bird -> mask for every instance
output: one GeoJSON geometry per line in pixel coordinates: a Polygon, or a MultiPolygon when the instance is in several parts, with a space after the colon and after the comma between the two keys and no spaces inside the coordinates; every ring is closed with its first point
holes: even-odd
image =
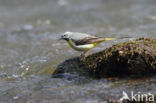
{"type": "Polygon", "coordinates": [[[114,40],[117,38],[105,38],[92,35],[83,33],[76,32],[72,32],[66,31],[68,32],[63,33],[60,38],[59,40],[63,40],[67,41],[70,47],[77,51],[79,51],[84,52],[79,56],[85,57],[83,58],[87,57],[88,51],[93,48],[100,43],[104,41],[114,40]]]}

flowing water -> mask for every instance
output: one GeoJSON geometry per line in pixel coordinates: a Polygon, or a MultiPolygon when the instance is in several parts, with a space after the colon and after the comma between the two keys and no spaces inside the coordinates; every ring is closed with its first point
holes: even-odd
{"type": "MultiPolygon", "coordinates": [[[[118,100],[122,95],[122,91],[131,91],[148,93],[149,92],[156,94],[156,77],[145,78],[141,79],[125,79],[113,80],[103,79],[97,80],[91,79],[87,79],[83,77],[75,78],[69,80],[65,78],[51,78],[51,75],[57,65],[66,59],[79,55],[81,54],[68,47],[67,43],[63,41],[58,41],[60,34],[66,31],[82,32],[104,37],[114,37],[118,38],[123,37],[133,37],[131,38],[147,37],[156,38],[156,0],[0,0],[0,103],[94,103],[103,102],[112,97],[118,100]]],[[[124,40],[123,39],[114,41],[102,43],[90,52],[92,53],[101,50],[124,40]]]]}

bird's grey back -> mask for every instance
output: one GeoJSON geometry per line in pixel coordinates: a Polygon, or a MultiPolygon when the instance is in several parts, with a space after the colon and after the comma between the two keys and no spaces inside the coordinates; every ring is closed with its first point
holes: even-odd
{"type": "Polygon", "coordinates": [[[72,40],[77,41],[77,40],[81,40],[91,35],[87,34],[74,32],[68,35],[70,36],[72,40]]]}
{"type": "Polygon", "coordinates": [[[81,45],[90,44],[96,42],[104,41],[105,39],[106,38],[96,37],[98,36],[93,36],[88,34],[82,33],[72,32],[68,32],[68,34],[72,41],[77,45],[81,45]]]}

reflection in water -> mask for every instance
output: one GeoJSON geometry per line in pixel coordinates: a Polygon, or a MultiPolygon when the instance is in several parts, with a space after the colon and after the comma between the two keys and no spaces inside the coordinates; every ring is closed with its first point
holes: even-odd
{"type": "MultiPolygon", "coordinates": [[[[44,103],[51,102],[55,103],[64,101],[68,103],[72,103],[74,101],[77,103],[88,103],[100,101],[104,101],[112,97],[118,99],[122,94],[123,90],[131,91],[134,90],[156,93],[155,84],[155,77],[149,78],[145,80],[138,80],[138,83],[134,80],[122,80],[110,81],[106,79],[98,80],[93,80],[83,77],[75,77],[71,79],[63,78],[50,78],[51,74],[59,63],[68,58],[76,56],[81,53],[74,51],[68,47],[67,43],[57,41],[61,33],[68,31],[82,32],[100,36],[103,37],[131,37],[136,38],[144,36],[147,37],[156,38],[156,11],[155,0],[117,0],[119,1],[111,0],[47,0],[4,0],[0,0],[0,102],[23,102],[27,101],[32,102],[40,102],[44,103]]],[[[123,40],[118,40],[111,42],[103,43],[91,51],[94,52],[102,50],[114,44],[125,41],[123,40]]]]}

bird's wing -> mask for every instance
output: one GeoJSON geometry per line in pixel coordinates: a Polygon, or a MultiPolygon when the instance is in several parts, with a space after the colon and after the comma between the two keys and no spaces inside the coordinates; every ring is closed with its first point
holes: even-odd
{"type": "Polygon", "coordinates": [[[90,44],[92,43],[105,41],[105,38],[94,36],[88,36],[80,40],[73,40],[75,39],[71,40],[77,45],[81,45],[90,44]]]}

